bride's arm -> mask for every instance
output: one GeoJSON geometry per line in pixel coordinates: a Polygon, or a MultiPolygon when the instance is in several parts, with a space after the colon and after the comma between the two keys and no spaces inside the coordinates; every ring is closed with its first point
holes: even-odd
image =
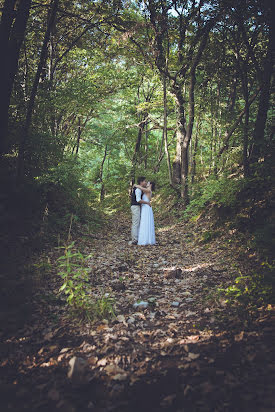
{"type": "Polygon", "coordinates": [[[151,189],[146,187],[141,187],[143,186],[137,185],[136,184],[133,186],[141,190],[145,193],[151,193],[151,189]]]}

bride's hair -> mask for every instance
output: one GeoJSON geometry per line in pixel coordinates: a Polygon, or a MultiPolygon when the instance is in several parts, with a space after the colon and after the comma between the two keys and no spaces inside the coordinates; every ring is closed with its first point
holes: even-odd
{"type": "Polygon", "coordinates": [[[137,180],[137,184],[140,185],[140,183],[146,180],[146,177],[142,176],[139,176],[137,180]]]}
{"type": "Polygon", "coordinates": [[[155,182],[151,181],[150,182],[151,186],[151,190],[154,191],[155,189],[155,182]]]}

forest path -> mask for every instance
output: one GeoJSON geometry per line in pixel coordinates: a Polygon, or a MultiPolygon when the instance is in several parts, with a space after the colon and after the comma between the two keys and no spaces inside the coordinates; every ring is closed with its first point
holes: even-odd
{"type": "Polygon", "coordinates": [[[63,303],[51,297],[50,290],[57,290],[56,281],[50,280],[44,287],[45,296],[50,297],[43,307],[36,302],[32,321],[18,330],[16,336],[5,340],[3,345],[6,355],[1,365],[5,374],[4,385],[8,410],[85,412],[90,411],[200,411],[274,411],[272,351],[274,334],[270,317],[264,313],[254,322],[249,322],[229,312],[224,301],[211,295],[217,287],[229,284],[236,273],[234,250],[228,248],[225,240],[218,239],[208,244],[199,243],[195,226],[177,222],[164,224],[157,230],[158,245],[145,247],[128,245],[130,228],[129,219],[116,216],[96,235],[79,237],[78,245],[82,253],[93,253],[89,263],[93,293],[95,297],[107,293],[114,299],[117,318],[111,321],[98,321],[93,326],[68,319],[63,303]],[[66,377],[69,362],[75,355],[77,364],[72,381],[66,377]],[[145,309],[133,306],[143,300],[149,304],[145,309]]]}

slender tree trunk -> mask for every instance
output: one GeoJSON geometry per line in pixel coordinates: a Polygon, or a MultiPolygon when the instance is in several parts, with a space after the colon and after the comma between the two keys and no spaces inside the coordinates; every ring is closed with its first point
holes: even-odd
{"type": "Polygon", "coordinates": [[[188,157],[188,147],[187,142],[185,139],[183,142],[181,156],[181,167],[182,165],[181,172],[181,197],[183,198],[184,202],[184,206],[188,205],[189,201],[189,197],[188,176],[188,170],[189,166],[188,157]]]}
{"type": "Polygon", "coordinates": [[[239,43],[239,39],[234,36],[235,44],[235,56],[236,60],[237,70],[241,79],[242,89],[243,95],[245,102],[245,107],[244,109],[245,113],[243,129],[243,144],[242,161],[244,169],[244,177],[247,177],[249,174],[248,150],[248,142],[249,120],[250,113],[249,110],[249,97],[248,82],[247,71],[249,56],[246,57],[246,60],[243,59],[240,52],[239,43]]]}
{"type": "Polygon", "coordinates": [[[193,186],[194,182],[196,173],[196,159],[198,144],[198,140],[200,124],[200,117],[197,122],[196,129],[195,137],[195,141],[193,151],[192,160],[191,177],[191,183],[193,186]]]}
{"type": "Polygon", "coordinates": [[[173,93],[175,98],[177,114],[177,138],[176,155],[173,164],[173,184],[177,185],[181,183],[182,174],[181,173],[182,165],[182,161],[184,157],[182,153],[183,147],[183,143],[185,139],[186,135],[185,121],[184,104],[184,98],[180,86],[174,88],[173,93]]]}
{"type": "Polygon", "coordinates": [[[78,127],[77,125],[78,132],[77,137],[76,148],[75,155],[77,156],[78,154],[80,142],[81,134],[82,130],[81,125],[81,120],[79,116],[78,119],[78,127]]]}
{"type": "Polygon", "coordinates": [[[190,142],[192,135],[193,128],[194,122],[195,109],[194,94],[194,90],[196,82],[195,71],[191,73],[191,75],[189,89],[189,111],[188,109],[189,115],[189,120],[187,130],[186,139],[190,142]]]}
{"type": "Polygon", "coordinates": [[[7,143],[6,143],[8,128],[8,115],[11,95],[15,76],[17,72],[20,49],[25,36],[25,32],[31,4],[32,0],[21,0],[15,14],[14,8],[16,1],[14,0],[5,0],[2,15],[0,27],[0,56],[2,56],[2,61],[0,65],[0,114],[0,153],[5,153],[7,149],[7,143]]]}
{"type": "Polygon", "coordinates": [[[258,111],[254,129],[253,138],[253,142],[254,144],[252,153],[251,162],[257,162],[261,154],[262,148],[264,141],[264,136],[265,128],[270,97],[270,92],[271,80],[273,68],[273,57],[275,45],[274,36],[274,25],[271,23],[269,35],[269,42],[266,56],[264,64],[263,74],[262,78],[263,78],[258,107],[258,111]]]}
{"type": "Polygon", "coordinates": [[[211,174],[213,159],[213,155],[214,139],[214,128],[213,119],[212,117],[211,124],[211,134],[210,151],[209,168],[209,175],[211,174]]]}
{"type": "Polygon", "coordinates": [[[189,96],[189,120],[187,130],[185,128],[184,105],[184,99],[180,87],[177,88],[175,92],[178,112],[178,128],[179,135],[177,141],[177,151],[176,158],[174,163],[175,177],[177,177],[178,164],[181,169],[180,184],[181,182],[181,196],[184,200],[184,206],[187,206],[189,202],[188,179],[188,149],[192,134],[194,119],[194,111],[195,107],[194,102],[194,91],[196,80],[195,72],[207,43],[209,33],[215,22],[214,18],[209,24],[205,31],[194,59],[190,71],[189,96]],[[180,164],[179,161],[179,153],[181,150],[180,157],[180,164]]]}
{"type": "Polygon", "coordinates": [[[145,127],[145,144],[144,149],[145,147],[144,165],[145,170],[147,169],[148,161],[148,123],[146,120],[145,127]]]}
{"type": "Polygon", "coordinates": [[[137,138],[134,152],[132,160],[132,166],[131,177],[134,181],[135,179],[136,168],[138,157],[138,155],[140,151],[141,142],[142,138],[142,134],[143,134],[146,122],[146,119],[143,119],[139,124],[139,126],[137,138]]]}
{"type": "Polygon", "coordinates": [[[195,74],[195,70],[192,70],[191,73],[189,88],[189,118],[186,136],[183,142],[182,155],[182,163],[181,186],[181,196],[184,200],[184,204],[187,205],[189,204],[189,198],[188,179],[189,163],[188,150],[192,135],[193,128],[194,122],[195,107],[194,98],[194,91],[196,80],[195,74]]]}
{"type": "Polygon", "coordinates": [[[93,109],[91,109],[89,113],[86,117],[85,121],[84,121],[81,126],[81,119],[80,115],[78,118],[77,133],[77,138],[72,150],[72,154],[73,154],[75,150],[75,154],[77,157],[79,150],[80,146],[81,136],[85,128],[88,121],[90,120],[93,109]]]}
{"type": "MultiPolygon", "coordinates": [[[[243,117],[246,112],[246,106],[241,112],[230,130],[226,131],[226,132],[223,145],[220,149],[217,156],[218,160],[220,158],[224,151],[228,149],[229,145],[229,141],[232,135],[236,129],[239,125],[243,117]]],[[[259,88],[249,100],[248,103],[248,107],[254,102],[259,93],[260,89],[259,88]]]]}
{"type": "Polygon", "coordinates": [[[134,181],[135,181],[136,167],[138,154],[140,149],[142,134],[142,130],[140,126],[139,128],[136,143],[134,152],[132,160],[132,171],[131,176],[134,181]]]}
{"type": "Polygon", "coordinates": [[[170,185],[173,186],[173,180],[171,164],[169,151],[168,148],[167,124],[167,92],[166,75],[163,75],[163,110],[164,108],[163,115],[163,130],[164,146],[166,157],[168,173],[169,181],[170,185]]]}
{"type": "Polygon", "coordinates": [[[76,115],[75,113],[72,113],[64,122],[62,126],[61,127],[61,131],[64,135],[68,136],[73,126],[77,116],[76,115]]]}
{"type": "Polygon", "coordinates": [[[24,49],[24,82],[23,86],[24,94],[24,100],[26,103],[28,96],[28,86],[29,70],[29,66],[27,56],[26,45],[25,43],[23,47],[24,49]]]}
{"type": "Polygon", "coordinates": [[[105,187],[103,179],[103,175],[104,165],[107,155],[108,146],[106,143],[105,148],[104,155],[102,160],[100,168],[100,172],[99,176],[101,185],[100,200],[101,203],[104,200],[105,196],[105,187]]]}
{"type": "Polygon", "coordinates": [[[29,130],[31,123],[34,106],[35,100],[37,93],[39,81],[43,67],[44,67],[47,54],[47,46],[49,41],[50,35],[55,19],[57,11],[59,0],[52,0],[51,7],[49,13],[48,22],[41,51],[40,58],[37,69],[32,88],[26,116],[25,124],[22,133],[21,141],[19,146],[18,163],[18,176],[19,180],[23,177],[24,173],[24,166],[25,148],[28,137],[29,130]]]}
{"type": "Polygon", "coordinates": [[[249,110],[249,100],[247,86],[244,95],[245,93],[245,117],[244,121],[243,140],[243,161],[244,173],[244,177],[250,176],[249,175],[249,170],[248,151],[248,141],[249,123],[249,119],[250,115],[249,110]]]}
{"type": "Polygon", "coordinates": [[[215,175],[217,171],[216,168],[216,163],[217,165],[216,158],[217,154],[218,136],[218,129],[217,122],[215,119],[214,134],[214,143],[213,152],[212,167],[215,175]]]}
{"type": "Polygon", "coordinates": [[[16,1],[17,0],[5,0],[4,3],[2,10],[2,13],[0,27],[0,47],[1,53],[5,47],[6,50],[9,42],[9,40],[13,21],[15,17],[15,13],[14,8],[16,1]]]}
{"type": "Polygon", "coordinates": [[[237,47],[236,55],[239,73],[241,78],[242,88],[244,98],[245,102],[245,110],[243,130],[243,157],[244,177],[247,177],[249,174],[248,147],[248,143],[249,121],[250,113],[249,106],[250,108],[249,101],[248,81],[247,74],[247,68],[248,60],[243,61],[240,55],[238,48],[237,47]]]}
{"type": "Polygon", "coordinates": [[[162,130],[161,143],[160,141],[159,152],[157,162],[155,167],[154,168],[155,173],[157,173],[159,170],[161,162],[164,156],[163,152],[164,136],[164,127],[162,130]]]}

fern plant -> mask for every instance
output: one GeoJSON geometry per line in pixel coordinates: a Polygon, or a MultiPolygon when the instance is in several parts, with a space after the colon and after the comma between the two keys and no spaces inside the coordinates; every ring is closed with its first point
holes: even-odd
{"type": "Polygon", "coordinates": [[[63,247],[65,253],[60,257],[58,259],[58,274],[63,279],[63,283],[59,290],[61,292],[65,293],[67,303],[75,310],[85,315],[85,317],[89,317],[88,315],[90,307],[90,298],[86,290],[89,280],[89,276],[87,266],[87,261],[90,256],[91,255],[85,256],[80,252],[75,250],[74,241],[72,243],[63,247]]]}
{"type": "Polygon", "coordinates": [[[76,314],[84,319],[90,320],[101,319],[106,319],[115,317],[114,306],[113,307],[114,302],[112,298],[105,294],[100,298],[94,301],[91,299],[91,289],[89,285],[89,272],[87,266],[87,261],[91,255],[85,256],[79,251],[75,249],[75,241],[60,248],[64,250],[64,254],[58,258],[58,275],[62,278],[63,283],[59,290],[65,294],[67,303],[72,309],[74,314],[76,314]]]}

